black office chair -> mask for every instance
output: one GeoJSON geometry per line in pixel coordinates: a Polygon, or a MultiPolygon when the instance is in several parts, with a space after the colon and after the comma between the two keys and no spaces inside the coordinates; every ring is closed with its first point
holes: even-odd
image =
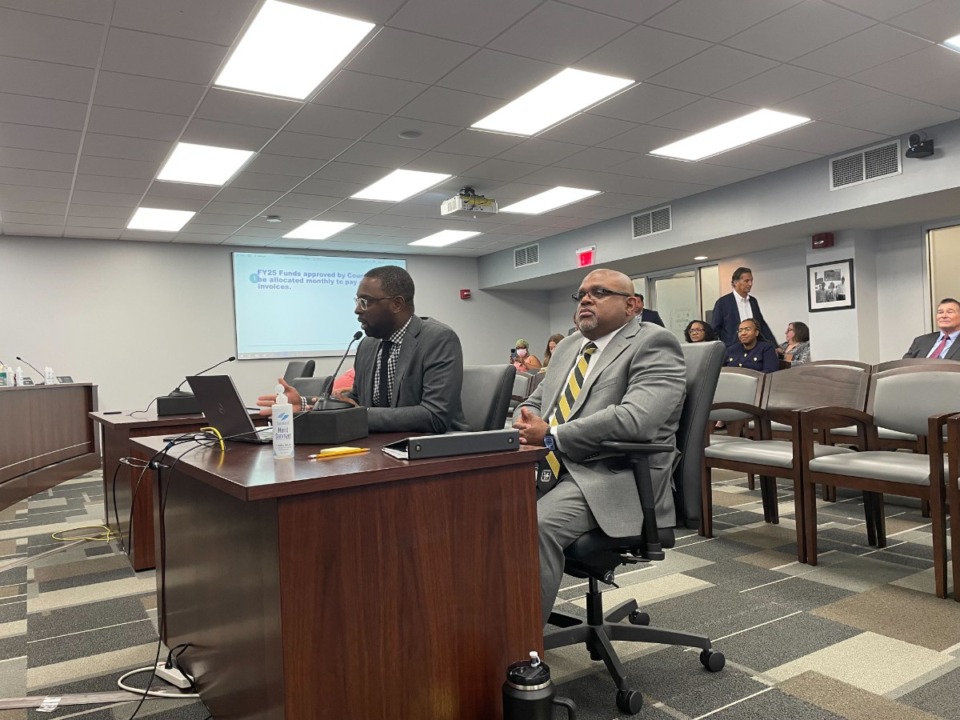
{"type": "Polygon", "coordinates": [[[503,428],[513,388],[516,371],[514,365],[465,366],[463,370],[463,382],[461,394],[462,408],[466,422],[471,431],[483,431],[503,428]]]}
{"type": "Polygon", "coordinates": [[[283,377],[288,384],[292,383],[296,378],[307,377],[312,377],[315,369],[315,360],[310,360],[306,361],[289,361],[283,377]]]}
{"type": "Polygon", "coordinates": [[[332,376],[321,376],[317,377],[298,377],[288,381],[303,397],[320,397],[327,391],[328,385],[332,386],[332,376]]]}
{"type": "MultiPolygon", "coordinates": [[[[663,549],[673,547],[675,540],[673,528],[658,529],[648,455],[673,449],[669,445],[604,442],[603,447],[613,453],[625,454],[631,463],[641,501],[644,522],[642,535],[628,538],[613,538],[596,529],[578,538],[565,552],[565,573],[589,580],[586,598],[587,620],[555,611],[550,614],[549,623],[561,629],[545,633],[544,646],[549,649],[585,643],[592,659],[604,662],[618,689],[616,700],[619,709],[628,714],[639,713],[643,701],[642,694],[629,686],[624,669],[611,644],[614,640],[700,647],[700,661],[711,673],[721,670],[726,662],[723,653],[712,649],[709,638],[688,633],[648,627],[649,615],[639,609],[636,600],[627,601],[604,615],[599,583],[614,584],[614,572],[619,565],[640,563],[665,559],[663,549]]],[[[700,493],[701,472],[708,419],[723,359],[724,347],[719,341],[682,345],[686,366],[686,393],[677,436],[677,447],[683,455],[674,472],[676,517],[688,527],[698,527],[701,512],[700,493]]]]}

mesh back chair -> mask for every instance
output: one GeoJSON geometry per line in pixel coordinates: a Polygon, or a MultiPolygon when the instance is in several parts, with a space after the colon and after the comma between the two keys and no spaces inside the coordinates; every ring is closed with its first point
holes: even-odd
{"type": "MultiPolygon", "coordinates": [[[[626,455],[632,466],[643,510],[643,534],[637,537],[613,538],[596,529],[578,538],[565,552],[565,573],[588,580],[586,621],[557,611],[551,613],[549,623],[561,629],[545,633],[544,648],[551,649],[585,643],[592,659],[604,662],[617,687],[617,706],[623,713],[636,714],[642,706],[642,694],[630,687],[623,667],[611,644],[612,640],[700,647],[700,661],[710,671],[720,671],[725,663],[724,656],[711,648],[710,640],[706,636],[648,627],[649,615],[640,611],[636,600],[625,602],[604,615],[599,582],[613,584],[615,568],[624,565],[664,559],[663,549],[674,545],[674,529],[658,529],[648,455],[670,449],[666,445],[605,442],[603,448],[613,454],[626,455]]],[[[723,358],[722,342],[682,344],[686,363],[687,387],[676,444],[683,458],[675,469],[673,478],[676,487],[675,502],[678,519],[695,525],[698,521],[700,468],[709,412],[723,358]],[[693,517],[682,517],[691,512],[693,517]]]]}
{"type": "Polygon", "coordinates": [[[283,376],[284,380],[288,383],[292,383],[294,379],[304,377],[312,377],[315,369],[315,360],[308,360],[306,361],[290,361],[288,364],[283,376]]]}
{"type": "MultiPolygon", "coordinates": [[[[812,409],[801,413],[803,481],[805,493],[816,483],[857,489],[873,495],[874,501],[864,506],[868,516],[868,531],[882,533],[884,520],[882,497],[887,493],[926,500],[930,506],[936,595],[945,598],[947,590],[945,472],[943,433],[949,416],[960,411],[960,362],[947,365],[926,363],[887,370],[871,375],[867,412],[841,408],[812,409]],[[857,426],[859,443],[867,450],[832,457],[816,456],[813,451],[812,428],[835,426],[852,422],[857,426]],[[926,437],[927,453],[892,453],[879,448],[878,426],[926,437]]],[[[806,526],[807,560],[810,565],[817,562],[816,501],[812,495],[804,498],[804,519],[806,526]]]]}
{"type": "MultiPolygon", "coordinates": [[[[797,539],[797,556],[800,563],[806,560],[804,535],[800,453],[799,411],[810,407],[833,406],[849,407],[862,411],[866,403],[870,366],[860,363],[821,361],[800,365],[768,375],[764,382],[763,395],[759,406],[736,403],[716,403],[713,408],[734,409],[752,414],[760,432],[760,439],[709,445],[706,449],[703,469],[704,527],[712,533],[712,468],[718,468],[756,474],[761,477],[761,490],[764,518],[767,522],[779,523],[776,478],[790,479],[793,484],[797,539]],[[791,440],[772,440],[771,422],[779,422],[791,428],[791,440]]],[[[854,452],[847,448],[819,444],[814,447],[817,455],[854,452]]]]}
{"type": "Polygon", "coordinates": [[[499,429],[503,428],[514,384],[516,370],[513,365],[488,365],[484,366],[465,366],[463,370],[463,382],[461,394],[462,408],[466,422],[471,431],[479,431],[499,429]]]}

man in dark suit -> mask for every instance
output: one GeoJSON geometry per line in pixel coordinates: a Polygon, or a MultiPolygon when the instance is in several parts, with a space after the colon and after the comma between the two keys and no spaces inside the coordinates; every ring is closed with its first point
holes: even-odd
{"type": "Polygon", "coordinates": [[[650,322],[658,325],[661,327],[665,327],[664,323],[661,318],[658,312],[644,307],[644,295],[635,292],[635,296],[638,300],[639,309],[637,312],[637,317],[640,322],[650,322]]]}
{"type": "Polygon", "coordinates": [[[937,332],[922,335],[915,338],[910,348],[903,358],[934,358],[956,360],[960,360],[960,343],[956,340],[960,332],[960,301],[953,298],[944,298],[939,304],[937,310],[936,321],[938,328],[937,332]]]}
{"type": "MultiPolygon", "coordinates": [[[[334,395],[337,399],[368,408],[369,432],[412,432],[443,433],[452,430],[469,430],[463,415],[460,397],[463,379],[463,363],[461,343],[453,330],[439,321],[414,315],[414,282],[407,271],[397,266],[382,266],[369,270],[358,285],[355,312],[366,336],[356,351],[354,385],[350,391],[334,395]]],[[[280,379],[295,412],[316,402],[316,398],[302,398],[297,391],[280,379]]],[[[257,402],[268,411],[276,396],[264,395],[257,402]]]]}
{"type": "Polygon", "coordinates": [[[737,333],[740,323],[747,318],[754,318],[760,324],[761,339],[774,343],[775,337],[762,315],[757,299],[750,294],[753,282],[752,270],[745,267],[739,267],[733,272],[732,281],[733,291],[720,297],[715,303],[711,323],[717,334],[718,339],[728,345],[737,342],[737,333]]]}
{"type": "MultiPolygon", "coordinates": [[[[625,537],[640,534],[644,518],[631,469],[618,459],[596,460],[602,440],[674,444],[685,390],[685,364],[678,340],[670,332],[650,323],[635,323],[637,302],[629,276],[603,268],[587,275],[574,297],[578,301],[577,322],[579,330],[561,341],[556,348],[544,380],[514,414],[514,427],[520,431],[522,444],[546,446],[552,450],[546,459],[556,482],[538,501],[542,614],[545,625],[554,603],[564,571],[563,550],[580,536],[597,526],[610,536],[625,537]]],[[[676,518],[670,480],[677,450],[671,450],[650,458],[658,524],[662,527],[674,527],[676,518]]]]}

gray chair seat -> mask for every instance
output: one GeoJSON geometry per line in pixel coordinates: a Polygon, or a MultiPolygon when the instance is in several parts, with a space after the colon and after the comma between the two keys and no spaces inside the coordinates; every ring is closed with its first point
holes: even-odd
{"type": "MultiPolygon", "coordinates": [[[[912,442],[917,442],[917,437],[915,434],[902,432],[882,427],[877,428],[879,439],[886,440],[900,440],[912,442]]],[[[846,436],[857,436],[857,426],[847,426],[840,428],[835,428],[830,430],[831,435],[846,436]]]]}
{"type": "MultiPolygon", "coordinates": [[[[885,451],[867,451],[840,456],[819,457],[809,462],[809,470],[816,472],[844,475],[920,485],[930,485],[930,460],[927,454],[900,453],[885,451]]],[[[947,456],[943,455],[944,471],[947,474],[947,456]]]]}
{"type": "MultiPolygon", "coordinates": [[[[734,442],[708,446],[705,450],[706,457],[737,462],[745,462],[789,469],[793,467],[794,460],[792,443],[788,441],[769,440],[765,441],[749,441],[741,443],[734,442]]],[[[814,445],[815,456],[856,454],[852,449],[825,445],[814,445]]]]}
{"type": "Polygon", "coordinates": [[[748,438],[738,436],[722,435],[712,434],[708,436],[708,441],[709,445],[716,445],[725,443],[749,441],[748,438]]]}
{"type": "MultiPolygon", "coordinates": [[[[790,425],[774,421],[771,421],[771,432],[791,432],[792,429],[790,425]]],[[[755,430],[755,421],[751,420],[748,424],[748,428],[751,430],[755,430]]]]}

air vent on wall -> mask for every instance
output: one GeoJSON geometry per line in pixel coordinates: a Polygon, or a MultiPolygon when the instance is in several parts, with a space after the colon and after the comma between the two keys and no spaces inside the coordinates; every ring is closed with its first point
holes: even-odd
{"type": "Polygon", "coordinates": [[[525,266],[539,263],[539,244],[532,245],[515,249],[514,258],[514,265],[515,269],[525,266]]]}
{"type": "Polygon", "coordinates": [[[852,154],[830,160],[830,189],[832,190],[883,178],[901,173],[900,156],[900,144],[898,140],[852,154]]]}
{"type": "Polygon", "coordinates": [[[632,217],[633,235],[634,239],[671,230],[672,226],[671,206],[667,206],[636,215],[632,217]]]}

